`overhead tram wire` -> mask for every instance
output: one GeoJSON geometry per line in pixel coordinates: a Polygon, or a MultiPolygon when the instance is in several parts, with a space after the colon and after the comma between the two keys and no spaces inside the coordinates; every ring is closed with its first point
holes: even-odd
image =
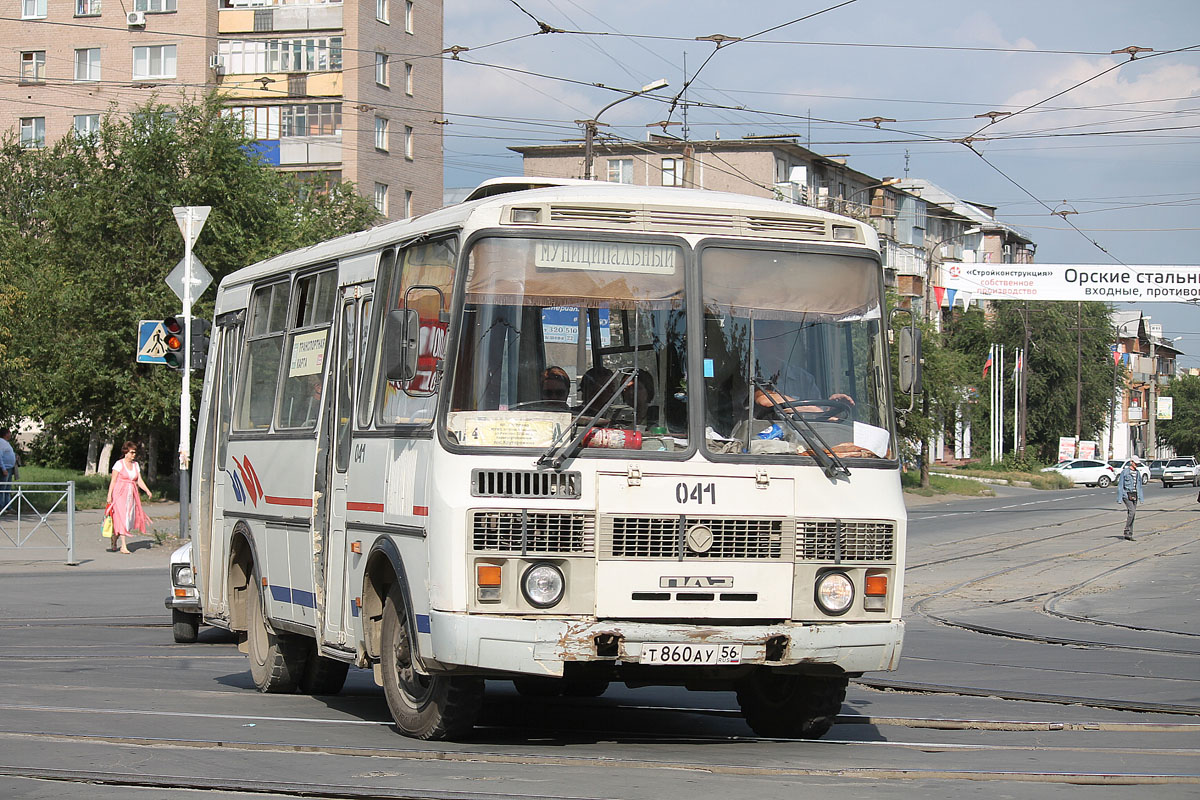
{"type": "MultiPolygon", "coordinates": [[[[844,0],[842,2],[815,12],[763,30],[746,37],[740,37],[731,41],[732,44],[752,39],[765,34],[820,15],[857,2],[857,0],[844,0]]],[[[669,122],[681,98],[703,70],[725,43],[726,39],[718,39],[713,50],[691,77],[685,81],[679,92],[673,97],[666,120],[669,122]]]]}

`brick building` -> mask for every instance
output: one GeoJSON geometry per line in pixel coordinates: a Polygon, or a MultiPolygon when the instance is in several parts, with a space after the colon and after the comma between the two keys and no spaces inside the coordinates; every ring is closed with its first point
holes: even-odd
{"type": "Polygon", "coordinates": [[[86,135],[109,110],[126,111],[154,97],[168,105],[182,96],[197,97],[216,86],[230,111],[244,122],[262,158],[283,170],[350,181],[391,220],[426,212],[441,207],[443,159],[440,119],[442,103],[442,0],[361,0],[357,2],[293,2],[289,0],[106,0],[14,0],[16,18],[0,21],[0,36],[9,41],[7,79],[0,83],[0,131],[11,131],[29,146],[40,146],[73,130],[86,135]]]}

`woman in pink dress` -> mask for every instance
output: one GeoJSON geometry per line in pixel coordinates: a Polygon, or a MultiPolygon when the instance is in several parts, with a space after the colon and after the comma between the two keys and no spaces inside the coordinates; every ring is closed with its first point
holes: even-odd
{"type": "Polygon", "coordinates": [[[112,550],[127,554],[131,552],[127,547],[126,539],[134,529],[144,534],[150,520],[143,511],[138,490],[144,491],[148,499],[152,497],[152,493],[143,481],[140,474],[140,468],[136,461],[137,447],[135,443],[127,441],[122,447],[123,458],[114,465],[108,493],[107,507],[113,518],[112,550]]]}

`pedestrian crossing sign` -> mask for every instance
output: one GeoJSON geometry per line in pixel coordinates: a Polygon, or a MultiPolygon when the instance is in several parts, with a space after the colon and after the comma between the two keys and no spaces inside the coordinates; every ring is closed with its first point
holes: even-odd
{"type": "Polygon", "coordinates": [[[138,330],[138,341],[136,357],[136,363],[165,364],[166,344],[166,334],[161,320],[140,320],[138,330]]]}

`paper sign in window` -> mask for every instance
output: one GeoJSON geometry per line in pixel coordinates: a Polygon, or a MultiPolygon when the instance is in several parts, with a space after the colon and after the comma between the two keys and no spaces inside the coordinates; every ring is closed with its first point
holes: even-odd
{"type": "Polygon", "coordinates": [[[292,345],[288,378],[319,374],[322,369],[328,330],[320,330],[295,335],[292,345]]]}

